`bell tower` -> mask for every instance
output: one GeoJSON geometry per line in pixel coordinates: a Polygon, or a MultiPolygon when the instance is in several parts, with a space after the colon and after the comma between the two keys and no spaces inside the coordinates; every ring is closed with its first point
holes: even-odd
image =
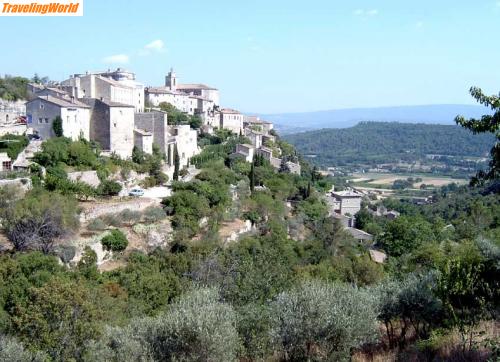
{"type": "Polygon", "coordinates": [[[171,91],[175,91],[177,86],[177,78],[173,68],[171,68],[169,73],[168,74],[165,78],[165,86],[171,90],[171,91]]]}

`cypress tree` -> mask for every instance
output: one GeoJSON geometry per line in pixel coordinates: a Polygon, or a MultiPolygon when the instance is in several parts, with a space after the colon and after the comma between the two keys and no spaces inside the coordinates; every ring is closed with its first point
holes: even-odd
{"type": "Polygon", "coordinates": [[[250,176],[250,189],[252,193],[254,192],[255,184],[255,176],[254,163],[253,161],[251,165],[250,176]]]}
{"type": "Polygon", "coordinates": [[[179,175],[180,161],[177,148],[177,145],[175,145],[174,148],[174,156],[173,154],[174,160],[174,167],[173,180],[177,181],[179,179],[179,175]]]}

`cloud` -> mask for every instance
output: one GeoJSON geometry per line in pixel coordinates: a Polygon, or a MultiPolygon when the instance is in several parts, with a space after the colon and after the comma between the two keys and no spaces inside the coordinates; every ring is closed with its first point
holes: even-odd
{"type": "Polygon", "coordinates": [[[372,17],[378,15],[379,13],[378,9],[371,9],[367,10],[363,9],[357,9],[353,11],[353,14],[357,16],[368,17],[372,17]]]}
{"type": "Polygon", "coordinates": [[[153,41],[144,46],[144,49],[152,51],[161,52],[165,51],[165,45],[163,41],[159,39],[155,40],[153,40],[153,41]]]}
{"type": "Polygon", "coordinates": [[[113,55],[105,57],[101,60],[105,63],[112,63],[125,64],[129,62],[129,56],[125,54],[115,54],[117,55],[113,55]]]}

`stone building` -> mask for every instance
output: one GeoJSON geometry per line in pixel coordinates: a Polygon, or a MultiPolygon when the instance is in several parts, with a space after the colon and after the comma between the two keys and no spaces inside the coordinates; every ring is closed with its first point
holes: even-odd
{"type": "Polygon", "coordinates": [[[236,134],[242,133],[244,128],[243,124],[245,116],[238,111],[233,109],[225,108],[220,110],[220,124],[221,128],[227,129],[236,134]]]}
{"type": "Polygon", "coordinates": [[[71,96],[77,98],[92,98],[101,100],[105,102],[115,102],[133,106],[136,112],[142,112],[144,109],[144,86],[140,83],[136,82],[134,73],[119,68],[115,71],[99,72],[80,74],[75,74],[61,83],[61,89],[65,91],[71,96]]]}
{"type": "Polygon", "coordinates": [[[47,94],[48,95],[37,97],[26,103],[27,123],[36,133],[44,139],[55,137],[53,129],[53,122],[55,118],[59,116],[62,121],[63,135],[77,141],[80,137],[89,140],[90,118],[90,107],[84,103],[74,99],[64,99],[55,97],[47,94]]]}
{"type": "Polygon", "coordinates": [[[153,134],[147,131],[141,129],[135,128],[134,131],[134,146],[138,148],[144,152],[148,154],[152,154],[153,152],[153,134]]]}
{"type": "Polygon", "coordinates": [[[245,128],[244,133],[245,136],[250,139],[250,140],[254,146],[254,147],[259,148],[263,146],[263,137],[264,135],[260,132],[249,128],[245,128]]]}
{"type": "Polygon", "coordinates": [[[235,154],[241,156],[245,159],[246,162],[252,162],[254,158],[255,152],[255,148],[253,145],[247,144],[237,144],[236,147],[235,154]]]}
{"type": "Polygon", "coordinates": [[[182,112],[191,115],[197,115],[201,117],[204,125],[216,128],[220,127],[218,114],[215,113],[219,105],[219,91],[215,88],[202,84],[179,84],[178,79],[174,71],[172,69],[165,78],[165,85],[161,87],[146,87],[145,94],[146,99],[151,106],[157,107],[164,102],[172,105],[182,112]]]}
{"type": "MultiPolygon", "coordinates": [[[[201,152],[197,144],[197,132],[198,131],[191,129],[189,125],[178,125],[176,126],[171,126],[171,131],[172,137],[176,144],[180,162],[181,167],[188,165],[190,159],[201,152]]],[[[173,151],[171,154],[173,159],[173,151]]]]}
{"type": "Polygon", "coordinates": [[[333,191],[330,196],[333,200],[332,204],[334,211],[342,215],[349,215],[353,216],[360,211],[361,207],[362,194],[352,190],[347,190],[345,191],[333,191]]]}
{"type": "MultiPolygon", "coordinates": [[[[152,134],[152,143],[158,146],[161,152],[167,155],[169,154],[168,146],[171,135],[169,130],[167,114],[165,112],[157,111],[151,111],[153,112],[135,113],[134,116],[134,125],[136,129],[140,129],[148,132],[152,134]]],[[[170,152],[174,151],[171,148],[170,152]]]]}
{"type": "Polygon", "coordinates": [[[114,153],[125,159],[131,157],[135,139],[134,130],[134,106],[130,105],[90,98],[82,98],[81,100],[91,108],[90,115],[90,140],[99,142],[104,152],[114,153]]]}

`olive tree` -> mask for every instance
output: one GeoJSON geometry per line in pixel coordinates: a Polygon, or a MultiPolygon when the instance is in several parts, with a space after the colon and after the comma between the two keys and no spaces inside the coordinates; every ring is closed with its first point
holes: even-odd
{"type": "Polygon", "coordinates": [[[379,295],[380,309],[379,319],[384,323],[390,346],[392,347],[397,344],[404,345],[407,333],[412,329],[420,338],[428,338],[431,328],[442,320],[443,315],[443,311],[441,303],[434,293],[436,281],[436,274],[430,273],[422,276],[416,275],[408,275],[404,280],[388,280],[376,287],[374,291],[379,295]]]}
{"type": "Polygon", "coordinates": [[[271,332],[274,342],[280,349],[285,360],[312,359],[348,360],[350,356],[350,350],[375,339],[377,335],[377,300],[375,295],[366,290],[340,284],[327,284],[316,281],[312,281],[303,284],[289,291],[279,294],[272,304],[274,318],[271,332]]]}
{"type": "Polygon", "coordinates": [[[24,347],[20,342],[13,338],[1,335],[0,336],[0,361],[19,362],[43,362],[47,360],[48,356],[42,352],[37,352],[33,353],[24,348],[24,347]]]}
{"type": "Polygon", "coordinates": [[[124,328],[112,328],[108,330],[104,339],[90,346],[87,361],[119,361],[125,358],[138,361],[169,361],[173,360],[190,361],[231,361],[236,360],[240,345],[236,324],[237,319],[236,314],[231,306],[219,301],[219,292],[215,289],[202,288],[191,291],[172,304],[167,311],[153,318],[144,318],[135,320],[124,328]]]}

